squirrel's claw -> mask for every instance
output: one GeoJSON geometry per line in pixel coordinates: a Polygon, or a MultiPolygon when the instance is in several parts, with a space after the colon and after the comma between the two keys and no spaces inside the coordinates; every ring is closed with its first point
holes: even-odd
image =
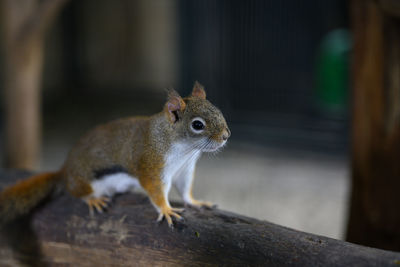
{"type": "Polygon", "coordinates": [[[171,208],[172,211],[180,213],[184,211],[186,209],[182,208],[171,208]]]}
{"type": "Polygon", "coordinates": [[[185,206],[193,208],[198,209],[198,210],[202,208],[211,209],[216,208],[217,206],[217,205],[210,202],[205,201],[201,201],[193,199],[189,202],[185,203],[185,206]]]}
{"type": "Polygon", "coordinates": [[[108,197],[101,197],[99,198],[91,197],[85,200],[85,201],[89,208],[89,211],[90,215],[93,215],[95,209],[98,213],[102,213],[107,207],[110,200],[108,197]]]}
{"type": "Polygon", "coordinates": [[[177,212],[182,212],[183,210],[184,209],[174,208],[169,207],[161,210],[157,219],[157,222],[160,222],[165,218],[167,222],[169,227],[173,228],[173,224],[171,216],[175,217],[176,219],[181,220],[182,218],[177,212]]]}

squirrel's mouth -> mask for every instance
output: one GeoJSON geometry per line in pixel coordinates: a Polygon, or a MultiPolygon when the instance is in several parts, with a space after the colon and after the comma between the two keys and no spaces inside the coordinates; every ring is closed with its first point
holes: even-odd
{"type": "Polygon", "coordinates": [[[213,140],[211,139],[209,139],[206,146],[204,146],[203,150],[202,148],[202,152],[216,152],[224,146],[225,146],[226,142],[226,140],[222,141],[221,143],[213,140]]]}

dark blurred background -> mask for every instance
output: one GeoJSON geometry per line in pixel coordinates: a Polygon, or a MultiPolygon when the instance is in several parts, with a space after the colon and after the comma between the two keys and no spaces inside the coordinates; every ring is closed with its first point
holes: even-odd
{"type": "Polygon", "coordinates": [[[50,33],[46,45],[44,83],[46,111],[52,112],[58,102],[85,97],[93,105],[100,101],[102,109],[111,104],[110,97],[121,98],[127,104],[141,97],[153,97],[159,106],[164,100],[164,88],[173,87],[183,94],[189,93],[194,81],[198,80],[205,85],[209,99],[223,110],[230,123],[236,137],[246,141],[252,140],[270,145],[284,145],[323,150],[327,149],[343,153],[347,146],[347,58],[350,42],[346,29],[348,25],[346,1],[331,0],[327,1],[211,1],[85,1],[68,1],[50,33]],[[105,103],[98,99],[104,97],[105,103]]]}
{"type": "Polygon", "coordinates": [[[300,229],[339,238],[343,238],[348,200],[348,104],[349,88],[348,84],[349,58],[351,47],[347,0],[310,1],[234,0],[172,0],[168,1],[154,0],[71,0],[66,2],[46,35],[42,86],[43,134],[41,170],[59,168],[72,144],[87,130],[100,123],[124,116],[153,114],[161,109],[165,99],[165,88],[173,87],[184,96],[191,91],[194,81],[198,80],[205,86],[208,98],[223,111],[232,131],[229,147],[215,157],[205,157],[199,163],[194,195],[217,203],[223,208],[300,229]]]}

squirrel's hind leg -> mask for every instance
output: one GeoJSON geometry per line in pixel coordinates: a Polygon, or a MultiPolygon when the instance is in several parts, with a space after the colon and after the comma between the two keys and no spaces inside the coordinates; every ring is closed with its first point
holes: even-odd
{"type": "Polygon", "coordinates": [[[70,181],[67,185],[66,190],[73,196],[81,199],[88,205],[90,214],[93,215],[95,210],[100,213],[107,207],[110,200],[108,197],[98,195],[91,183],[80,177],[75,176],[73,177],[69,177],[70,181]]]}
{"type": "Polygon", "coordinates": [[[92,189],[92,193],[89,195],[84,197],[83,200],[88,204],[90,213],[92,214],[96,211],[101,214],[107,207],[111,201],[111,199],[115,194],[119,193],[123,193],[131,191],[135,188],[140,187],[139,181],[134,177],[126,173],[116,173],[105,175],[90,182],[90,186],[92,189]]]}

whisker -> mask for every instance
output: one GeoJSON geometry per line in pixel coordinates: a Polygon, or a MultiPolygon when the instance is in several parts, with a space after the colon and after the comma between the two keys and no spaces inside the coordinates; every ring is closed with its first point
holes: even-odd
{"type": "Polygon", "coordinates": [[[199,150],[199,146],[200,146],[203,140],[201,138],[200,140],[195,142],[185,149],[183,154],[185,155],[194,151],[195,150],[199,150]]]}
{"type": "Polygon", "coordinates": [[[182,155],[183,157],[188,156],[185,161],[180,167],[175,174],[180,175],[185,168],[186,168],[188,163],[192,162],[193,159],[198,156],[201,151],[206,143],[206,139],[199,139],[199,140],[195,142],[189,146],[183,151],[182,155]]]}

